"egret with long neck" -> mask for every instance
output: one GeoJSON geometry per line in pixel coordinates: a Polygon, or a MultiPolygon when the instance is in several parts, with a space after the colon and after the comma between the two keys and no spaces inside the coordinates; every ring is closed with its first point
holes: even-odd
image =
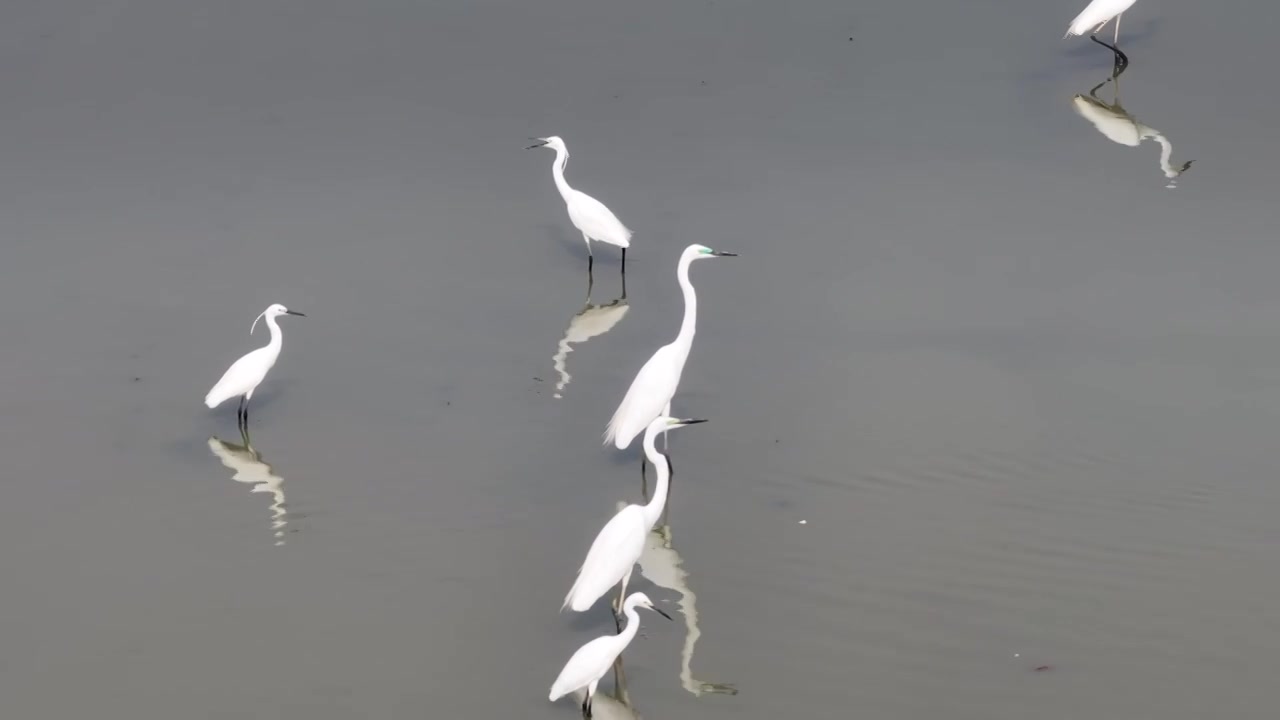
{"type": "Polygon", "coordinates": [[[247,413],[248,403],[254,392],[277,361],[282,347],[282,332],[275,319],[281,315],[305,316],[300,312],[293,311],[280,304],[272,304],[257,317],[251,327],[252,334],[259,319],[264,319],[271,335],[268,344],[243,356],[230,366],[221,378],[205,396],[205,405],[211,409],[232,397],[241,396],[236,418],[242,431],[247,431],[248,420],[247,413]]]}
{"type": "Polygon", "coordinates": [[[616,606],[621,606],[630,576],[643,551],[647,534],[655,526],[665,507],[669,477],[668,468],[663,456],[656,448],[657,436],[675,428],[705,422],[700,419],[682,419],[660,416],[647,425],[644,440],[644,450],[650,461],[655,465],[657,484],[653,497],[644,505],[630,504],[618,511],[599,532],[593,542],[561,609],[568,607],[577,612],[586,611],[613,586],[621,583],[616,606]]]}
{"type": "Polygon", "coordinates": [[[626,626],[615,635],[607,635],[596,638],[582,646],[572,655],[550,688],[549,700],[553,702],[576,690],[587,688],[581,707],[584,718],[592,718],[592,700],[599,682],[634,638],[639,628],[639,619],[637,608],[651,609],[670,620],[671,616],[656,607],[644,593],[639,592],[627,597],[621,607],[627,619],[626,626]]]}
{"type": "Polygon", "coordinates": [[[641,368],[607,426],[604,436],[605,444],[612,442],[617,449],[626,449],[633,439],[657,417],[670,414],[670,403],[676,391],[695,336],[697,320],[697,296],[689,277],[689,266],[697,260],[716,257],[733,257],[736,253],[717,251],[703,245],[693,244],[684,249],[677,267],[677,274],[684,301],[684,314],[678,335],[673,342],[659,348],[641,368]]]}
{"type": "Polygon", "coordinates": [[[552,169],[553,177],[557,188],[565,202],[571,222],[582,235],[587,246],[589,257],[589,273],[593,264],[591,241],[603,242],[622,248],[622,272],[625,273],[626,251],[633,233],[603,203],[588,195],[571,187],[565,179],[564,172],[569,156],[564,140],[556,135],[544,138],[534,138],[537,142],[525,149],[545,147],[555,150],[556,154],[552,169]]]}

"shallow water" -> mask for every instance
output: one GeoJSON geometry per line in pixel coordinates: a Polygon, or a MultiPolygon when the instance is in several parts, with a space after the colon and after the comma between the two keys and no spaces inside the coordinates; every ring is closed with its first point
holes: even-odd
{"type": "MultiPolygon", "coordinates": [[[[1191,0],[1141,1],[1124,21],[1121,108],[1172,144],[1172,163],[1197,162],[1168,189],[1157,140],[1117,145],[1073,107],[1110,69],[1107,50],[1060,34],[1078,8],[1060,3],[604,3],[204,3],[144,1],[15,5],[0,32],[5,171],[0,174],[0,458],[2,692],[13,718],[576,717],[573,702],[547,703],[545,690],[576,645],[612,626],[604,607],[580,617],[555,612],[593,535],[619,501],[640,497],[636,451],[606,452],[597,439],[636,369],[680,324],[674,261],[690,241],[742,254],[694,266],[701,326],[674,411],[712,421],[673,434],[674,495],[666,542],[655,541],[633,586],[683,614],[671,624],[650,613],[626,657],[627,698],[641,717],[1111,718],[1271,718],[1280,636],[1276,429],[1280,426],[1280,252],[1274,230],[1277,101],[1268,53],[1280,6],[1256,1],[1227,11],[1191,0]],[[529,135],[566,137],[570,182],[602,199],[637,233],[628,261],[626,313],[603,332],[560,346],[586,298],[586,257],[550,181],[551,152],[522,150],[529,135]],[[207,413],[199,400],[229,363],[264,339],[247,333],[254,315],[274,301],[309,314],[286,319],[283,359],[252,404],[252,454],[238,444],[231,406],[207,413]]],[[[621,298],[616,249],[598,246],[591,305],[621,298]]],[[[599,717],[629,717],[627,708],[597,700],[599,717]]]]}

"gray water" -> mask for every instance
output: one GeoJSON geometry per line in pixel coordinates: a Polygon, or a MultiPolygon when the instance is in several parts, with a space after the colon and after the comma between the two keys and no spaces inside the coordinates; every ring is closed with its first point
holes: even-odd
{"type": "MultiPolygon", "coordinates": [[[[627,702],[643,718],[1272,719],[1280,640],[1280,305],[1274,40],[1280,9],[1274,2],[1139,1],[1121,26],[1132,65],[1119,81],[1123,109],[1173,144],[1172,162],[1197,161],[1168,189],[1156,141],[1117,145],[1074,111],[1072,99],[1108,77],[1110,52],[1082,38],[1059,39],[1082,2],[758,3],[694,2],[423,2],[71,0],[12,4],[0,29],[0,460],[0,697],[11,718],[576,718],[574,702],[547,703],[546,689],[575,647],[612,627],[604,604],[584,616],[555,612],[592,537],[619,502],[639,499],[638,453],[602,449],[599,435],[638,367],[680,324],[675,258],[692,241],[742,255],[694,265],[701,325],[674,412],[712,421],[671,435],[675,476],[670,522],[632,583],[678,615],[672,624],[651,613],[625,657],[627,702]],[[626,312],[592,338],[560,344],[587,297],[586,255],[550,179],[551,152],[522,150],[528,136],[564,135],[571,182],[603,200],[637,233],[628,260],[626,312]],[[199,401],[229,363],[266,338],[247,334],[254,315],[275,301],[309,314],[284,320],[285,352],[252,405],[252,454],[208,439],[239,443],[231,404],[209,413],[199,401]]],[[[616,249],[597,246],[592,305],[620,298],[616,249]]],[[[600,699],[598,717],[629,717],[626,707],[600,699]]]]}

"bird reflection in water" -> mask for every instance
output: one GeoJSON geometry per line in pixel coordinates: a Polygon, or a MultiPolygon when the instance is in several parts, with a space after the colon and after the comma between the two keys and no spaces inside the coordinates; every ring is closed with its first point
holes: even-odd
{"type": "MultiPolygon", "coordinates": [[[[683,558],[673,549],[671,527],[665,523],[656,527],[647,535],[645,547],[639,560],[641,574],[654,584],[680,594],[678,603],[686,628],[681,653],[680,681],[683,688],[693,695],[718,694],[736,695],[738,691],[733,684],[708,682],[694,678],[691,668],[694,651],[701,634],[698,624],[697,597],[688,584],[689,573],[683,568],[683,558]]],[[[619,503],[620,508],[626,503],[619,503]]]]}
{"type": "Polygon", "coordinates": [[[620,297],[608,303],[602,304],[591,304],[591,295],[593,281],[590,269],[588,275],[588,287],[586,304],[570,321],[569,325],[558,345],[557,353],[553,357],[553,365],[560,377],[555,387],[554,398],[562,398],[564,389],[571,381],[571,376],[567,370],[567,355],[575,350],[571,345],[584,343],[593,338],[609,332],[629,311],[626,290],[626,275],[622,274],[622,288],[620,297]]]}
{"type": "Polygon", "coordinates": [[[260,453],[252,447],[247,434],[242,434],[243,445],[239,445],[227,442],[216,437],[210,437],[208,444],[211,450],[224,466],[235,471],[232,477],[235,481],[252,485],[252,493],[267,493],[272,497],[270,526],[276,547],[285,544],[286,527],[288,522],[283,487],[283,478],[276,474],[272,466],[264,462],[260,453]]]}
{"type": "Polygon", "coordinates": [[[1131,147],[1138,147],[1143,140],[1154,140],[1161,148],[1159,163],[1162,173],[1168,181],[1167,188],[1177,187],[1176,181],[1195,161],[1188,161],[1178,166],[1172,160],[1173,145],[1161,132],[1141,123],[1120,104],[1118,73],[1114,73],[1111,77],[1091,89],[1087,95],[1078,94],[1073,97],[1073,109],[1081,116],[1092,123],[1098,131],[1113,142],[1131,147]],[[1113,101],[1109,103],[1097,97],[1097,92],[1108,83],[1113,83],[1113,101]]]}

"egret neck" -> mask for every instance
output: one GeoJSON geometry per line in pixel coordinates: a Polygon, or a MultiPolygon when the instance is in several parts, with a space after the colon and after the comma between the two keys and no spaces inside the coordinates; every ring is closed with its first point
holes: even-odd
{"type": "Polygon", "coordinates": [[[654,467],[656,474],[654,494],[648,503],[641,508],[644,515],[646,533],[655,526],[663,511],[667,498],[669,483],[669,469],[664,456],[656,450],[656,438],[659,433],[647,431],[644,438],[644,450],[649,461],[654,467]]]}
{"type": "Polygon", "coordinates": [[[556,155],[553,167],[553,176],[557,187],[564,200],[568,202],[572,189],[567,182],[564,175],[564,170],[567,164],[568,156],[567,148],[561,147],[555,147],[556,155]]]}
{"type": "Polygon", "coordinates": [[[682,290],[685,307],[682,323],[677,337],[673,344],[681,351],[683,358],[687,358],[696,332],[697,306],[697,297],[688,275],[690,265],[696,257],[697,253],[687,251],[682,257],[678,266],[678,280],[682,290]]]}
{"type": "Polygon", "coordinates": [[[270,338],[268,345],[264,347],[267,349],[271,359],[268,366],[272,365],[278,357],[281,351],[282,345],[282,332],[277,322],[275,315],[265,315],[265,323],[268,327],[270,338]]]}

